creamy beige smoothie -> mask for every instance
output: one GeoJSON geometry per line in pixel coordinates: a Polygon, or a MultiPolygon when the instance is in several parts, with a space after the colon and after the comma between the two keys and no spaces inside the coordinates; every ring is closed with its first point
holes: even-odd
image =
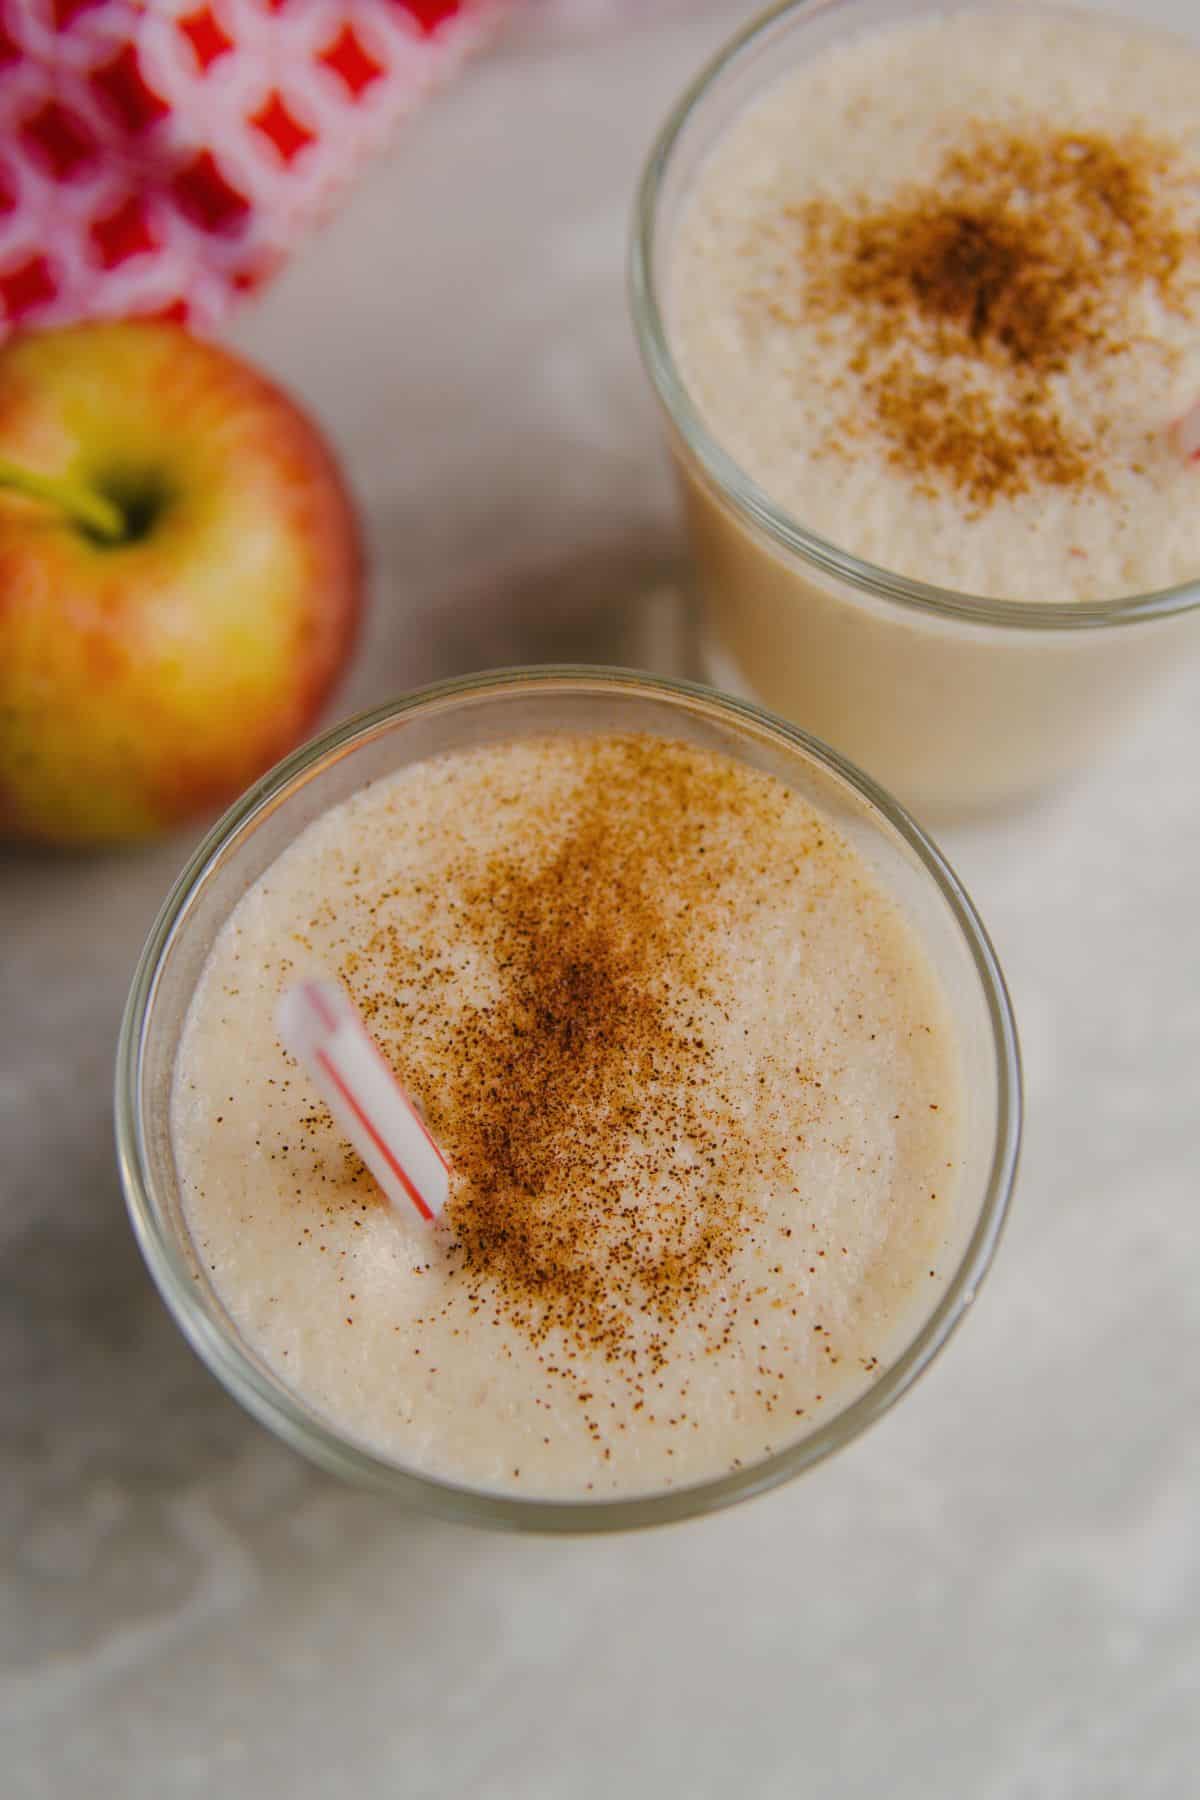
{"type": "Polygon", "coordinates": [[[934,1309],[962,1251],[955,1214],[965,1117],[959,1046],[939,980],[903,910],[831,822],[780,781],[711,750],[636,734],[530,738],[443,754],[372,782],[310,823],[242,896],[216,937],[185,1020],[172,1081],[171,1130],[183,1212],[199,1261],[244,1340],[338,1432],[409,1468],[501,1493],[582,1498],[651,1493],[750,1465],[807,1433],[873,1383],[934,1309]],[[314,973],[341,979],[449,1156],[454,1171],[448,1212],[436,1228],[390,1210],[276,1035],[275,1006],[288,984],[314,973]]]}
{"type": "Polygon", "coordinates": [[[805,7],[774,29],[776,54],[763,54],[749,95],[704,147],[703,96],[681,156],[695,163],[670,226],[660,225],[661,297],[670,352],[702,432],[741,473],[729,483],[714,475],[683,424],[676,439],[704,596],[713,672],[836,743],[913,804],[940,810],[1019,795],[1087,758],[1149,666],[1178,654],[1173,625],[1096,626],[1097,606],[1200,579],[1200,477],[1170,428],[1200,397],[1200,47],[1098,16],[993,4],[930,17],[900,5],[840,8],[842,35],[805,7]],[[758,527],[735,487],[742,478],[780,515],[870,569],[858,588],[758,527]],[[887,576],[943,589],[940,606],[888,591],[887,576]],[[1078,610],[1075,619],[1039,617],[1047,606],[1078,610]]]}

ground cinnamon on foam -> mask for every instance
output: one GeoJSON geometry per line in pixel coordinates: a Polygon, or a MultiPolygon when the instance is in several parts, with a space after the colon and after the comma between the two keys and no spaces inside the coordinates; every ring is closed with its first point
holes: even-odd
{"type": "MultiPolygon", "coordinates": [[[[1138,130],[1115,136],[1034,128],[1019,132],[976,124],[944,157],[933,181],[899,189],[883,205],[863,199],[845,206],[819,197],[786,211],[783,230],[773,229],[783,255],[778,282],[750,297],[749,309],[764,308],[777,323],[817,329],[832,319],[851,319],[861,342],[854,364],[874,430],[883,429],[891,462],[928,488],[953,485],[978,507],[1039,485],[1104,488],[1103,422],[1069,415],[1056,401],[1055,377],[1070,367],[1097,367],[1129,348],[1131,308],[1150,300],[1171,309],[1196,282],[1197,246],[1181,224],[1180,199],[1193,176],[1174,147],[1138,130]]],[[[849,413],[842,417],[829,448],[847,451],[866,422],[849,413]]]]}
{"type": "MultiPolygon", "coordinates": [[[[612,739],[593,750],[590,785],[571,831],[540,867],[519,849],[493,854],[466,884],[456,927],[502,975],[499,995],[440,1023],[435,1009],[440,973],[423,946],[384,928],[344,972],[369,1020],[395,1022],[396,992],[413,993],[399,1047],[419,1030],[429,1122],[452,1156],[456,1179],[448,1211],[449,1253],[477,1311],[495,1310],[537,1343],[556,1333],[608,1362],[625,1361],[635,1379],[662,1366],[672,1325],[718,1293],[758,1215],[749,1198],[758,1152],[752,1128],[721,1091],[718,1066],[698,1015],[713,998],[707,984],[729,894],[754,881],[740,833],[736,852],[718,828],[734,806],[769,840],[780,821],[767,789],[750,798],[739,774],[652,741],[612,739]],[[363,987],[362,968],[382,965],[391,977],[385,989],[363,987]]],[[[724,1316],[720,1305],[706,1310],[700,1326],[719,1348],[724,1316]]]]}
{"type": "Polygon", "coordinates": [[[312,1405],[388,1455],[464,1479],[543,1492],[635,1491],[701,1477],[767,1455],[868,1384],[939,1295],[955,1217],[959,1120],[957,1053],[935,977],[899,910],[830,823],[778,780],[695,745],[604,733],[475,746],[373,781],[307,828],[242,900],[221,932],[189,1013],[172,1100],[172,1129],[194,1244],[239,1331],[312,1405]],[[446,1222],[433,1230],[391,1210],[276,1039],[278,993],[315,970],[339,975],[453,1160],[455,1176],[446,1222]]]}

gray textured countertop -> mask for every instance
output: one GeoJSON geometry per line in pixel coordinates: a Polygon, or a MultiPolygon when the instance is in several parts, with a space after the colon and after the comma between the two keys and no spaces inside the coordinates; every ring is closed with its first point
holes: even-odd
{"type": "MultiPolygon", "coordinates": [[[[899,1800],[1122,1796],[1175,1800],[1193,1792],[1200,1744],[1200,948],[1200,722],[1195,675],[1182,670],[1143,724],[1082,784],[1033,816],[944,838],[996,938],[1024,1031],[1030,1116],[1018,1203],[994,1273],[947,1355],[890,1417],[842,1456],[792,1487],[710,1521],[598,1542],[511,1541],[410,1519],[311,1470],[244,1416],[187,1351],[152,1290],[126,1226],[110,1146],[109,1085],[116,1023],[134,956],[189,838],[130,855],[82,859],[13,854],[0,861],[0,1009],[21,1050],[0,1049],[0,1735],[5,1797],[376,1796],[883,1795],[899,1800]]],[[[624,309],[621,264],[628,199],[642,147],[684,78],[742,8],[723,4],[613,40],[506,50],[409,125],[324,236],[234,334],[316,408],[341,446],[371,523],[376,606],[344,710],[445,673],[516,660],[629,656],[638,598],[678,552],[677,525],[624,309]]]]}

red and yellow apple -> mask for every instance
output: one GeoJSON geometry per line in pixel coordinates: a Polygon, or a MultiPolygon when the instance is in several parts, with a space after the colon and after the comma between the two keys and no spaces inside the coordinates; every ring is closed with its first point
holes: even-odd
{"type": "Polygon", "coordinates": [[[0,349],[0,836],[74,845],[136,838],[227,801],[307,733],[350,651],[361,606],[362,566],[356,516],[334,457],[319,432],[287,396],[238,358],[172,324],[132,321],[83,325],[17,337],[0,349]]]}

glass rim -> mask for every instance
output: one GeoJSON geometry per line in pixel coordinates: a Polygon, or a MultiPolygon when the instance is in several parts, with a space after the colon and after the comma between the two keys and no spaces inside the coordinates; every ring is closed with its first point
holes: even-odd
{"type": "MultiPolygon", "coordinates": [[[[1049,602],[976,595],[916,580],[859,557],[799,522],[770,499],[711,435],[692,400],[672,352],[654,268],[659,205],[675,149],[690,123],[726,76],[768,36],[855,0],[781,0],[750,20],[708,60],[677,101],[651,147],[636,192],[628,260],[629,305],[643,361],[665,413],[708,482],[743,521],[784,551],[863,593],[920,612],[987,626],[1038,631],[1100,629],[1176,616],[1200,606],[1200,578],[1154,590],[1095,601],[1049,602]]],[[[1078,11],[1052,2],[1040,10],[1078,11]]],[[[965,4],[986,4],[988,0],[965,0],[965,4]]]]}
{"type": "Polygon", "coordinates": [[[338,723],[292,753],[253,785],[209,830],[189,858],[158,913],[136,966],[120,1029],[116,1059],[114,1104],[118,1166],[132,1228],[153,1280],[189,1344],[235,1399],[277,1435],[328,1471],[397,1498],[442,1519],[511,1530],[548,1533],[591,1533],[662,1524],[716,1510],[761,1493],[815,1466],[882,1416],[932,1362],[966,1312],[992,1259],[1007,1216],[1019,1155],[1022,1113],[1020,1054],[1011,1004],[994,949],[967,893],[939,850],[901,806],[845,758],[805,732],[748,702],[690,683],[607,667],[550,665],[497,670],[435,683],[338,723]],[[811,1433],[747,1468],[674,1488],[628,1496],[568,1498],[508,1495],[400,1465],[345,1435],[243,1349],[232,1321],[223,1329],[196,1296],[194,1278],[175,1228],[155,1196],[142,1115],[142,1074],[147,1028],[162,970],[195,899],[218,860],[306,779],[413,714],[536,688],[561,694],[642,693],[701,716],[739,723],[844,780],[907,846],[940,893],[967,948],[986,1005],[996,1069],[996,1129],[983,1200],[960,1261],[931,1313],[880,1379],[811,1433]]]}

